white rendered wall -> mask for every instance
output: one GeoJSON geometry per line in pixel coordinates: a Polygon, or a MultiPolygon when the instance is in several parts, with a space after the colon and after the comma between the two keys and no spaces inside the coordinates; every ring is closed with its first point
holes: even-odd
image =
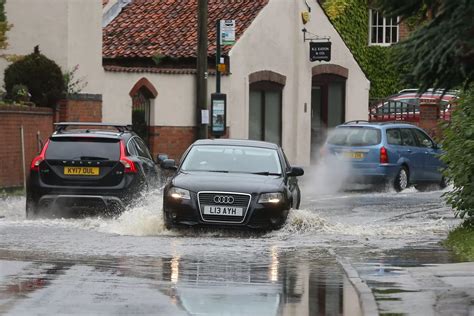
{"type": "Polygon", "coordinates": [[[311,144],[310,128],[311,124],[311,91],[312,67],[325,63],[309,61],[309,42],[303,42],[303,34],[301,30],[304,27],[312,33],[321,36],[330,36],[332,44],[332,58],[330,63],[339,65],[349,70],[349,74],[346,84],[346,120],[367,119],[368,96],[370,84],[348,49],[320,7],[316,3],[312,3],[311,21],[307,24],[303,25],[301,21],[300,13],[307,10],[303,1],[270,0],[269,4],[264,8],[230,52],[231,68],[232,74],[229,82],[225,82],[223,86],[223,92],[228,93],[230,116],[230,133],[232,137],[243,138],[248,138],[248,77],[251,73],[264,70],[269,70],[286,76],[286,85],[283,91],[283,104],[282,145],[290,160],[294,163],[305,165],[309,164],[311,144]],[[307,112],[303,111],[306,103],[307,112]]]}

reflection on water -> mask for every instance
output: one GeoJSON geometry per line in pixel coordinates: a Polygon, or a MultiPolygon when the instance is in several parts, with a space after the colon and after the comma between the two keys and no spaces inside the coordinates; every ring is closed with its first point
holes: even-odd
{"type": "MultiPolygon", "coordinates": [[[[359,315],[357,296],[334,259],[327,254],[291,249],[280,249],[276,246],[270,246],[263,256],[251,261],[237,257],[221,257],[211,252],[195,257],[176,255],[167,258],[135,257],[107,258],[74,258],[68,259],[42,258],[40,264],[38,255],[23,256],[24,261],[16,263],[10,260],[15,254],[0,252],[0,267],[12,265],[20,267],[18,271],[0,268],[0,312],[20,313],[22,304],[39,297],[44,297],[49,292],[66,291],[67,289],[55,288],[60,284],[72,284],[91,293],[81,293],[85,297],[105,297],[100,308],[93,302],[83,302],[85,310],[90,313],[107,311],[107,303],[116,308],[120,302],[127,305],[127,310],[133,312],[133,308],[144,302],[130,300],[128,296],[130,291],[138,291],[142,288],[152,289],[165,300],[159,303],[171,306],[187,314],[228,315],[359,315]],[[100,289],[96,282],[115,285],[107,288],[108,293],[98,293],[100,289]],[[15,286],[26,280],[30,286],[15,286]],[[50,282],[59,278],[61,282],[50,282]],[[140,284],[133,288],[131,284],[140,284]]],[[[41,302],[43,311],[58,312],[57,307],[49,301],[41,302]]],[[[146,306],[153,312],[155,302],[146,301],[146,306]]]]}

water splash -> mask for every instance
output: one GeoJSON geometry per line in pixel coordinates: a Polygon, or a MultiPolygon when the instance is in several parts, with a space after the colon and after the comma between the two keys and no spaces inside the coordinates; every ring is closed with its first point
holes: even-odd
{"type": "MultiPolygon", "coordinates": [[[[302,209],[290,211],[286,224],[278,231],[264,233],[222,229],[191,229],[169,230],[165,229],[162,217],[162,198],[161,191],[156,190],[147,193],[141,199],[141,203],[129,209],[115,219],[97,217],[77,219],[44,219],[26,220],[24,211],[25,203],[24,197],[5,197],[0,202],[0,226],[11,225],[52,227],[60,227],[85,230],[91,230],[109,234],[136,236],[162,236],[199,237],[207,238],[216,237],[245,238],[289,238],[293,236],[312,235],[327,236],[331,239],[341,236],[396,238],[406,236],[420,236],[446,233],[450,228],[450,222],[440,218],[431,218],[420,216],[412,220],[404,220],[399,223],[387,220],[375,221],[364,223],[340,223],[322,216],[315,211],[302,209]]],[[[400,194],[428,194],[409,189],[400,194]]],[[[380,194],[381,198],[386,195],[380,194]]]]}
{"type": "Polygon", "coordinates": [[[137,236],[148,236],[163,235],[169,233],[165,228],[162,216],[162,193],[158,190],[154,190],[148,192],[143,195],[138,204],[122,213],[118,218],[109,221],[105,221],[99,226],[99,231],[113,234],[137,236]]]}

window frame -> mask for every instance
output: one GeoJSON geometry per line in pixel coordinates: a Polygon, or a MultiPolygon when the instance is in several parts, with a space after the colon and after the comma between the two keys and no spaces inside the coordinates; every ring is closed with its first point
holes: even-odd
{"type": "Polygon", "coordinates": [[[397,15],[396,19],[396,25],[386,23],[388,22],[386,21],[393,18],[388,18],[384,16],[377,9],[369,9],[368,38],[368,46],[390,46],[399,42],[400,40],[400,26],[399,28],[400,19],[397,15]],[[382,27],[383,37],[382,35],[383,42],[378,42],[377,35],[374,43],[372,40],[372,29],[375,28],[382,27]],[[386,41],[386,28],[389,27],[391,32],[393,28],[396,28],[396,36],[397,36],[396,40],[388,43],[386,41]],[[378,19],[382,18],[382,24],[374,25],[373,16],[373,12],[377,12],[378,19]]]}

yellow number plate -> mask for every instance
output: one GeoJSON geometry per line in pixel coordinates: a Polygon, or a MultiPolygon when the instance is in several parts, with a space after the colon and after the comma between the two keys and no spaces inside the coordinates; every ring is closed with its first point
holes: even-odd
{"type": "Polygon", "coordinates": [[[364,153],[360,152],[345,152],[344,155],[346,158],[357,159],[363,159],[364,157],[364,153]]]}
{"type": "Polygon", "coordinates": [[[98,176],[99,174],[100,168],[98,167],[70,167],[66,166],[65,168],[64,166],[64,174],[67,175],[71,175],[90,176],[98,176]]]}

